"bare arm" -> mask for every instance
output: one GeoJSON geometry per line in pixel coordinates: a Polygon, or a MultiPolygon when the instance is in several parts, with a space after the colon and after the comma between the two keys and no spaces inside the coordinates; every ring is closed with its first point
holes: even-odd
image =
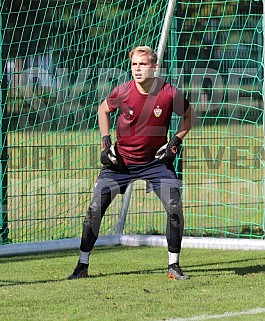
{"type": "Polygon", "coordinates": [[[110,135],[110,111],[106,100],[105,99],[99,107],[98,112],[98,120],[100,132],[102,137],[106,135],[110,135]]]}
{"type": "Polygon", "coordinates": [[[192,107],[190,106],[185,112],[182,119],[177,132],[175,135],[182,139],[183,141],[183,139],[190,130],[195,123],[196,117],[195,113],[192,107]]]}

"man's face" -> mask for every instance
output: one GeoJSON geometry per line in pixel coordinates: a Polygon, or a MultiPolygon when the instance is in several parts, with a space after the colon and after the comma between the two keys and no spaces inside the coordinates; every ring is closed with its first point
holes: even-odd
{"type": "Polygon", "coordinates": [[[151,62],[148,54],[139,54],[137,53],[132,56],[131,65],[132,74],[134,79],[137,83],[141,84],[155,77],[155,72],[157,68],[157,64],[155,64],[151,62]]]}

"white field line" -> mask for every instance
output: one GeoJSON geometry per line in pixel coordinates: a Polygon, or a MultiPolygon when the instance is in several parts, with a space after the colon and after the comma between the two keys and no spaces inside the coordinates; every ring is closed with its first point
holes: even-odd
{"type": "Polygon", "coordinates": [[[246,315],[254,315],[262,313],[265,313],[265,308],[256,308],[258,309],[249,310],[238,312],[226,312],[222,314],[210,315],[201,315],[188,318],[182,318],[170,319],[164,321],[203,321],[216,319],[233,317],[237,316],[246,315]]]}

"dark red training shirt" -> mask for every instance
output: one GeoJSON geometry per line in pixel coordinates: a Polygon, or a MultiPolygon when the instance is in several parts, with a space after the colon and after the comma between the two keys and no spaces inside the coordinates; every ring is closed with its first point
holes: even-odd
{"type": "Polygon", "coordinates": [[[106,98],[109,109],[113,112],[119,109],[119,112],[116,123],[116,135],[118,152],[122,157],[125,164],[143,164],[153,160],[156,152],[161,146],[167,142],[167,135],[172,113],[174,112],[181,117],[189,106],[188,102],[178,90],[178,89],[160,79],[156,79],[156,87],[152,92],[147,95],[139,93],[134,80],[129,81],[114,88],[106,98]]]}

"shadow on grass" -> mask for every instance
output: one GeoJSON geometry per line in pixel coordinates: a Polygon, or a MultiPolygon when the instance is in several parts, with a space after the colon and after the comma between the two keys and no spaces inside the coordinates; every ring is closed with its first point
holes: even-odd
{"type": "MultiPolygon", "coordinates": [[[[232,272],[236,274],[241,276],[261,273],[265,271],[265,265],[254,265],[252,266],[244,267],[240,268],[236,267],[218,268],[212,268],[196,269],[188,267],[185,270],[185,272],[195,274],[192,278],[200,275],[200,272],[204,272],[201,274],[205,276],[213,275],[211,276],[221,275],[225,272],[232,272]]],[[[160,269],[138,270],[126,271],[122,271],[111,273],[102,273],[91,275],[87,278],[87,280],[91,279],[102,278],[113,276],[116,276],[139,275],[143,274],[144,275],[161,273],[166,274],[166,268],[158,268],[160,269]]],[[[40,280],[30,281],[6,280],[0,280],[0,287],[7,287],[21,285],[41,284],[52,283],[56,283],[64,281],[73,282],[80,281],[78,280],[67,280],[67,276],[63,277],[65,278],[55,279],[40,280]]],[[[240,261],[227,262],[228,264],[237,262],[241,262],[244,260],[238,260],[240,261]]]]}
{"type": "MultiPolygon", "coordinates": [[[[162,273],[166,273],[166,269],[152,269],[148,270],[141,270],[127,271],[123,271],[111,273],[102,273],[89,275],[89,276],[87,280],[91,279],[114,276],[131,275],[149,274],[162,273]]],[[[21,285],[39,284],[54,283],[63,282],[61,281],[75,282],[79,280],[67,280],[67,276],[63,277],[65,278],[56,279],[38,280],[32,281],[28,281],[8,280],[1,280],[0,278],[0,287],[7,287],[21,285]]]]}
{"type": "Polygon", "coordinates": [[[265,273],[265,264],[263,265],[258,265],[246,267],[239,268],[235,268],[235,273],[242,276],[247,275],[261,273],[265,273]]]}
{"type": "Polygon", "coordinates": [[[48,280],[44,280],[28,281],[8,280],[0,280],[0,288],[3,287],[8,287],[22,285],[42,284],[51,283],[56,283],[66,280],[64,279],[52,279],[48,280]]]}
{"type": "MultiPolygon", "coordinates": [[[[242,276],[261,273],[265,273],[265,262],[263,265],[261,264],[249,266],[241,267],[227,267],[221,268],[223,267],[211,268],[206,268],[202,269],[201,268],[195,269],[190,270],[198,275],[202,274],[203,275],[207,275],[212,274],[213,276],[216,275],[221,275],[225,272],[230,272],[240,276],[242,276]]],[[[242,260],[234,261],[223,262],[220,264],[229,264],[247,262],[260,260],[258,259],[250,259],[246,260],[242,260]]],[[[219,263],[214,263],[217,264],[219,263]]],[[[200,267],[202,266],[201,264],[200,267]]]]}
{"type": "MultiPolygon", "coordinates": [[[[265,273],[265,255],[264,257],[233,260],[221,260],[217,262],[205,262],[194,265],[186,265],[182,267],[187,274],[191,274],[191,278],[194,278],[204,276],[211,276],[221,275],[227,272],[233,273],[240,276],[262,273],[265,273]],[[232,266],[235,264],[246,265],[242,267],[232,266]]],[[[35,254],[22,255],[20,256],[0,258],[0,264],[14,263],[42,259],[53,259],[66,257],[74,257],[78,258],[79,250],[72,250],[70,251],[50,252],[35,254]]],[[[91,279],[114,276],[133,275],[161,273],[166,274],[166,268],[147,269],[127,271],[121,271],[107,273],[93,274],[88,277],[91,279]]],[[[67,281],[67,275],[61,278],[28,281],[24,280],[0,280],[0,287],[35,284],[56,283],[64,281],[67,281]]],[[[106,252],[121,252],[130,250],[131,251],[139,251],[138,247],[110,246],[111,247],[96,247],[94,254],[98,254],[106,252]]],[[[71,280],[70,282],[75,282],[75,280],[71,280]]]]}

